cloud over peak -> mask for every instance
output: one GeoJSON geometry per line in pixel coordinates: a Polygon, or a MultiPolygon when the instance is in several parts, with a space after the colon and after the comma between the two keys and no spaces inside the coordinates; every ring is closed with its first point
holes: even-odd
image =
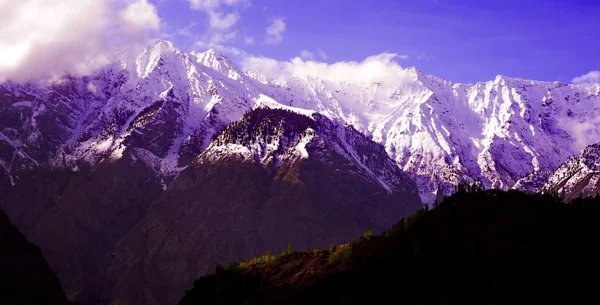
{"type": "Polygon", "coordinates": [[[384,82],[392,88],[396,88],[407,80],[415,78],[396,61],[400,56],[393,53],[384,53],[371,56],[362,61],[351,61],[339,62],[331,64],[311,60],[307,61],[300,57],[296,57],[286,61],[279,61],[271,58],[251,56],[245,57],[242,61],[242,68],[246,71],[261,71],[269,80],[285,80],[291,77],[298,77],[302,78],[311,77],[318,77],[326,80],[338,82],[345,82],[357,84],[366,84],[374,82],[384,82]]]}
{"type": "Polygon", "coordinates": [[[160,20],[154,6],[146,0],[1,0],[0,5],[0,19],[2,23],[0,30],[0,81],[8,80],[21,81],[47,79],[66,74],[86,74],[112,61],[116,50],[126,46],[133,47],[137,45],[142,46],[146,44],[152,32],[160,28],[160,20]]]}
{"type": "Polygon", "coordinates": [[[581,76],[573,78],[572,83],[577,84],[579,84],[600,83],[600,72],[599,70],[595,70],[587,73],[581,76]]]}

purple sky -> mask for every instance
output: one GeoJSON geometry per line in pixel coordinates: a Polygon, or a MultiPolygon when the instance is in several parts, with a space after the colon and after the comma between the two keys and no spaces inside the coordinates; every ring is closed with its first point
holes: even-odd
{"type": "MultiPolygon", "coordinates": [[[[286,60],[299,55],[302,50],[309,50],[317,60],[329,62],[361,60],[371,55],[387,52],[407,55],[408,59],[400,61],[403,66],[415,66],[427,73],[458,82],[473,82],[492,79],[498,74],[529,79],[569,81],[575,77],[600,68],[600,1],[526,0],[481,1],[469,0],[306,0],[300,1],[252,0],[248,3],[225,4],[218,9],[222,14],[233,13],[239,14],[238,20],[229,30],[236,32],[235,37],[218,44],[237,48],[254,55],[261,55],[280,60],[286,60]],[[275,18],[281,18],[286,24],[279,43],[265,44],[265,29],[275,18]],[[247,44],[248,37],[253,40],[254,44],[247,44]],[[318,55],[322,49],[327,58],[318,55]]],[[[190,0],[156,0],[159,15],[171,33],[184,34],[168,37],[184,50],[205,49],[198,41],[207,41],[206,33],[210,30],[207,10],[190,10],[190,0]]]]}

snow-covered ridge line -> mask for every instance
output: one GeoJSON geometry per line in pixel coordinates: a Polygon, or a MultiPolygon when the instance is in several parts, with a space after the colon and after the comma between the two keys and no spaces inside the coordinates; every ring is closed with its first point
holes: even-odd
{"type": "MultiPolygon", "coordinates": [[[[184,53],[169,42],[158,42],[134,58],[127,58],[88,77],[66,79],[59,84],[0,84],[0,91],[8,93],[12,98],[0,100],[0,115],[16,119],[14,125],[1,127],[16,130],[19,139],[25,139],[19,150],[41,164],[49,158],[37,151],[35,147],[49,147],[48,156],[70,167],[83,156],[104,157],[91,143],[99,143],[109,138],[120,139],[117,157],[131,149],[143,149],[152,155],[146,160],[163,159],[160,175],[174,175],[208,146],[212,137],[232,122],[239,120],[247,111],[260,107],[284,109],[309,116],[316,113],[350,126],[384,146],[388,155],[418,183],[423,201],[432,202],[441,188],[443,192],[464,178],[483,180],[486,187],[511,188],[520,179],[534,172],[553,171],[570,156],[577,154],[586,146],[600,141],[600,84],[570,85],[557,82],[541,82],[498,76],[494,80],[472,84],[455,83],[425,74],[415,68],[404,69],[401,80],[391,79],[356,82],[334,81],[324,78],[287,76],[275,82],[268,81],[260,71],[242,73],[228,57],[213,50],[200,53],[184,53]],[[143,124],[124,134],[118,131],[128,130],[135,115],[159,100],[165,100],[164,105],[143,124]],[[39,123],[60,122],[53,128],[39,127],[39,123]],[[32,96],[37,98],[34,107],[24,107],[32,96]]],[[[11,156],[0,156],[6,166],[13,163],[11,156]]],[[[30,167],[33,161],[16,167],[30,167]]],[[[20,170],[10,166],[12,172],[20,170]]],[[[10,131],[0,129],[5,135],[10,131]]]]}

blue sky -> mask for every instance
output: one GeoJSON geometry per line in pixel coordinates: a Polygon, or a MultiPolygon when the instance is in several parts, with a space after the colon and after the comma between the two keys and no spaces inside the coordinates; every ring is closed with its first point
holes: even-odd
{"type": "Polygon", "coordinates": [[[215,46],[234,58],[243,66],[248,59],[263,58],[262,63],[282,63],[292,68],[319,70],[324,65],[315,65],[315,61],[327,63],[360,62],[371,56],[386,63],[390,53],[399,54],[394,60],[404,67],[414,66],[424,72],[457,82],[472,82],[490,80],[497,75],[530,79],[569,82],[600,82],[600,0],[508,0],[498,1],[476,0],[50,0],[0,0],[0,82],[7,79],[22,80],[46,79],[66,74],[85,75],[110,62],[121,49],[139,50],[159,38],[172,40],[184,51],[202,51],[215,46]],[[305,62],[291,60],[301,56],[305,62]]]}
{"type": "MultiPolygon", "coordinates": [[[[235,24],[222,33],[235,32],[228,39],[217,44],[226,47],[234,47],[254,55],[260,55],[279,60],[286,60],[299,55],[304,50],[311,52],[315,60],[330,62],[362,60],[369,56],[385,52],[407,55],[407,59],[399,61],[402,66],[414,66],[427,73],[458,82],[473,82],[492,79],[498,74],[529,79],[569,81],[592,70],[600,69],[600,1],[517,0],[491,1],[453,0],[372,0],[368,1],[320,0],[287,1],[273,0],[211,0],[222,4],[216,10],[224,17],[231,13],[237,16],[235,24]],[[286,24],[279,43],[265,43],[266,28],[277,18],[286,24]]],[[[211,32],[209,15],[206,9],[192,9],[191,2],[202,2],[206,0],[156,0],[157,11],[170,38],[180,47],[186,50],[201,50],[212,44],[206,34],[211,32]]]]}

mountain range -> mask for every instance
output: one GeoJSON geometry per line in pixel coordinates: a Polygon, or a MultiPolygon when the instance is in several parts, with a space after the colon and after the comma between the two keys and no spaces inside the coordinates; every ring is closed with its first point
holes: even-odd
{"type": "MultiPolygon", "coordinates": [[[[382,230],[422,206],[451,193],[458,182],[480,180],[486,188],[517,188],[533,192],[564,187],[565,174],[576,187],[581,179],[595,182],[593,163],[572,159],[588,145],[599,141],[600,84],[580,85],[525,80],[499,76],[492,81],[461,85],[408,68],[403,79],[344,82],[313,76],[287,76],[269,80],[259,71],[243,72],[226,56],[212,49],[199,53],[184,53],[167,41],[159,41],[134,57],[123,56],[119,61],[85,77],[66,76],[48,82],[0,83],[0,205],[24,234],[40,247],[71,298],[86,304],[155,304],[175,301],[196,277],[211,270],[216,265],[283,248],[290,242],[300,249],[323,247],[369,230],[382,230]]],[[[594,155],[588,147],[583,156],[594,155]]]]}

